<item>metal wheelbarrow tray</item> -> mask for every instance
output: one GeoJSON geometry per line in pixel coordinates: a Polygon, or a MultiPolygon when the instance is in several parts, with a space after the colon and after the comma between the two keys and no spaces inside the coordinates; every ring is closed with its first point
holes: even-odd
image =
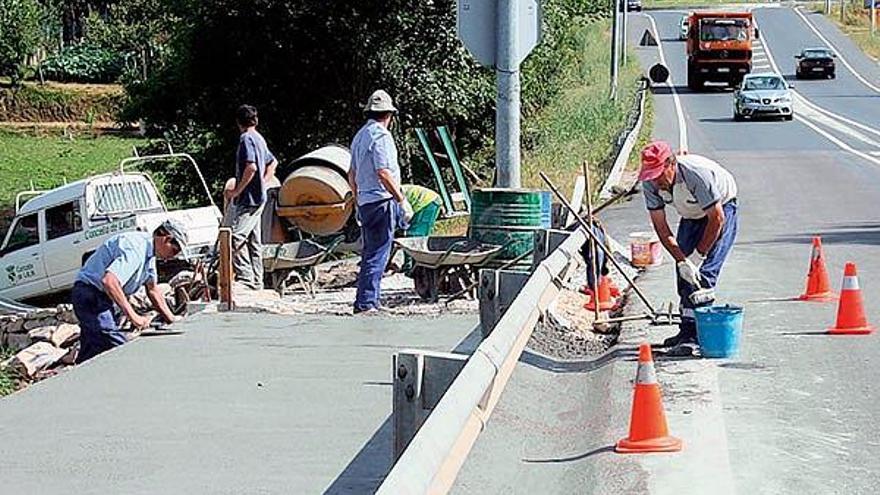
{"type": "Polygon", "coordinates": [[[283,296],[286,289],[288,280],[291,275],[295,276],[300,285],[306,293],[314,296],[314,284],[316,280],[315,267],[324,261],[329,254],[331,254],[343,237],[339,236],[332,241],[326,247],[312,240],[306,240],[281,244],[272,244],[263,246],[263,266],[270,286],[283,296]]]}
{"type": "Polygon", "coordinates": [[[464,287],[469,285],[473,271],[489,261],[502,250],[502,246],[488,244],[466,237],[456,236],[446,237],[416,237],[396,239],[396,245],[412,258],[415,266],[412,271],[416,291],[423,300],[434,303],[439,299],[440,285],[445,281],[464,287]]]}

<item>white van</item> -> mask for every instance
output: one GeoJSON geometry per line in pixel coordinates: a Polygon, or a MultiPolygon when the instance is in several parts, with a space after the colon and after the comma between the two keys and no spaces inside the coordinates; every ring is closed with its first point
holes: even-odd
{"type": "Polygon", "coordinates": [[[207,254],[215,244],[221,217],[220,211],[210,198],[208,188],[194,160],[185,153],[123,159],[118,172],[90,177],[46,192],[31,191],[20,193],[16,199],[16,214],[0,247],[0,297],[18,300],[51,294],[72,288],[77,273],[89,256],[109,237],[124,231],[138,231],[151,232],[170,216],[187,226],[189,241],[188,255],[198,257],[207,254]],[[174,211],[167,210],[152,179],[146,173],[126,172],[125,167],[144,160],[185,159],[193,164],[210,201],[210,206],[174,211]],[[20,206],[20,200],[25,196],[36,196],[20,206]]]}

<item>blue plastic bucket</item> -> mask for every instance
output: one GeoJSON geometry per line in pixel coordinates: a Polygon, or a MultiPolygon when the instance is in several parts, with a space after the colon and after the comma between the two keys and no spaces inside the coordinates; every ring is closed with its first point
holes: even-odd
{"type": "Polygon", "coordinates": [[[712,358],[725,358],[736,356],[739,352],[742,332],[743,316],[743,307],[727,305],[723,306],[700,307],[695,309],[695,315],[697,330],[697,334],[702,356],[712,358]]]}

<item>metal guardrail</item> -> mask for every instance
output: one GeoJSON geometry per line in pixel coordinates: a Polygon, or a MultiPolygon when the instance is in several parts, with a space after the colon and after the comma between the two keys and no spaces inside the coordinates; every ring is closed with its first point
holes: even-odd
{"type": "Polygon", "coordinates": [[[614,196],[613,188],[619,183],[629,158],[639,136],[644,119],[644,112],[646,96],[649,85],[648,81],[643,79],[641,86],[637,91],[637,97],[629,114],[627,125],[618,137],[614,151],[615,155],[611,169],[599,194],[599,200],[605,200],[614,196]]]}
{"type": "Polygon", "coordinates": [[[538,266],[510,307],[501,318],[490,335],[481,343],[412,440],[376,493],[391,495],[447,492],[494,408],[513,370],[541,315],[556,298],[564,280],[568,278],[587,235],[579,229],[570,235],[553,253],[538,266]]]}

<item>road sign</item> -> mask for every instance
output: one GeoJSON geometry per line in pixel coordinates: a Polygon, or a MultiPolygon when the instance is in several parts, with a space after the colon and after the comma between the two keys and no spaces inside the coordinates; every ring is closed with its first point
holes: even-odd
{"type": "MultiPolygon", "coordinates": [[[[458,35],[470,53],[484,66],[491,67],[496,66],[497,46],[496,42],[498,27],[498,0],[457,0],[457,27],[458,35]]],[[[517,6],[516,41],[516,54],[515,61],[517,66],[522,62],[540,41],[541,35],[541,22],[542,14],[539,0],[515,0],[517,6]]]]}

